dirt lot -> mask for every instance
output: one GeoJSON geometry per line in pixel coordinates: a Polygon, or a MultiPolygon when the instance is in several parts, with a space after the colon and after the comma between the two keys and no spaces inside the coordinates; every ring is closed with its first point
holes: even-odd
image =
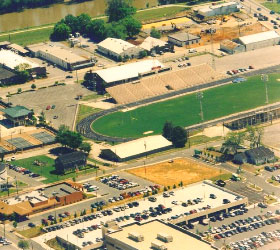
{"type": "Polygon", "coordinates": [[[221,174],[219,169],[210,167],[203,164],[198,164],[197,162],[184,158],[179,159],[175,159],[173,163],[165,162],[149,166],[146,167],[146,172],[144,167],[128,170],[129,173],[133,174],[142,178],[147,179],[155,183],[166,186],[173,186],[174,184],[178,185],[182,181],[184,185],[185,185],[201,181],[205,179],[209,179],[217,176],[221,174]]]}

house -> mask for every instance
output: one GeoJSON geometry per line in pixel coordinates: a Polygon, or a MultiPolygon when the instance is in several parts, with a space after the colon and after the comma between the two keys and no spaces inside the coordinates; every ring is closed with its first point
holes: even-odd
{"type": "Polygon", "coordinates": [[[4,85],[8,85],[16,82],[17,80],[17,75],[11,71],[0,66],[0,87],[4,85]]]}
{"type": "Polygon", "coordinates": [[[124,57],[134,58],[138,58],[139,56],[140,51],[143,51],[143,49],[130,43],[120,39],[112,38],[107,38],[101,42],[97,45],[97,51],[102,54],[108,57],[112,58],[117,61],[120,61],[120,58],[126,58],[124,57]]]}
{"type": "Polygon", "coordinates": [[[245,46],[237,43],[227,39],[225,40],[223,40],[220,44],[220,50],[224,51],[229,54],[233,54],[241,52],[244,52],[245,50],[245,46]]]}
{"type": "Polygon", "coordinates": [[[177,33],[168,36],[168,42],[169,42],[180,47],[182,47],[186,45],[196,44],[200,42],[201,38],[201,37],[188,33],[184,32],[179,32],[181,33],[177,33]]]}
{"type": "Polygon", "coordinates": [[[27,120],[31,118],[33,114],[33,111],[32,111],[27,108],[26,107],[17,105],[17,106],[4,109],[0,110],[4,113],[4,115],[14,126],[18,126],[25,125],[27,120]]]}
{"type": "Polygon", "coordinates": [[[273,162],[275,160],[275,156],[273,152],[269,149],[262,146],[260,147],[251,149],[246,151],[242,153],[237,153],[234,157],[233,161],[238,164],[250,163],[255,165],[259,165],[264,164],[269,162],[273,162]]]}
{"type": "Polygon", "coordinates": [[[87,163],[87,155],[79,151],[76,151],[74,152],[62,155],[55,159],[55,168],[58,174],[63,174],[70,171],[70,172],[75,170],[79,168],[80,167],[85,166],[87,163]]]}
{"type": "Polygon", "coordinates": [[[155,38],[149,36],[149,37],[146,38],[139,47],[149,52],[151,52],[153,50],[157,52],[162,51],[166,48],[167,48],[168,43],[165,42],[159,39],[155,38]]]}

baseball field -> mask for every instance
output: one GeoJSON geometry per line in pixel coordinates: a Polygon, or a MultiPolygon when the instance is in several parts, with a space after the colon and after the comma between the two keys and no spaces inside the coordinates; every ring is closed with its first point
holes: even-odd
{"type": "MultiPolygon", "coordinates": [[[[196,93],[194,93],[141,107],[130,111],[113,113],[96,120],[92,125],[93,130],[101,134],[120,137],[132,137],[136,138],[145,136],[148,130],[149,135],[157,134],[161,133],[165,121],[172,121],[174,125],[187,126],[201,122],[200,111],[200,105],[196,93]]],[[[247,79],[247,81],[240,83],[234,83],[209,89],[203,91],[203,97],[202,102],[204,117],[204,121],[210,120],[235,113],[251,109],[265,105],[265,85],[260,76],[254,76],[247,79]]],[[[274,103],[280,100],[280,74],[271,74],[267,83],[268,89],[269,103],[274,103]]]]}

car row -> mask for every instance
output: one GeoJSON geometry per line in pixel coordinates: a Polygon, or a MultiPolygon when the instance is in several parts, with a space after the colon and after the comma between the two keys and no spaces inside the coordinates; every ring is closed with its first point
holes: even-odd
{"type": "Polygon", "coordinates": [[[30,177],[35,178],[41,176],[38,174],[34,173],[28,169],[18,166],[12,164],[8,164],[9,169],[11,169],[15,171],[24,175],[28,175],[30,177]]]}
{"type": "Polygon", "coordinates": [[[280,241],[280,231],[278,228],[277,230],[270,232],[263,232],[257,235],[235,242],[233,242],[229,243],[230,248],[233,250],[246,250],[259,248],[269,244],[273,242],[280,241]]]}
{"type": "Polygon", "coordinates": [[[83,189],[84,187],[87,191],[88,192],[93,192],[99,190],[99,187],[94,185],[92,185],[89,183],[84,183],[83,185],[83,189]]]}
{"type": "Polygon", "coordinates": [[[13,244],[9,241],[4,237],[0,236],[0,244],[4,245],[2,246],[13,244]]]}
{"type": "Polygon", "coordinates": [[[182,64],[178,64],[178,67],[184,67],[191,66],[191,63],[184,63],[182,64]]]}
{"type": "Polygon", "coordinates": [[[177,62],[182,62],[186,60],[189,60],[189,57],[185,56],[174,60],[172,61],[176,63],[177,62]]]}
{"type": "Polygon", "coordinates": [[[247,67],[249,68],[242,68],[230,70],[229,69],[226,73],[229,75],[235,75],[239,73],[243,73],[252,69],[254,69],[254,67],[252,66],[247,67]]]}
{"type": "Polygon", "coordinates": [[[264,168],[266,171],[273,172],[279,169],[280,169],[280,165],[276,164],[273,166],[265,166],[265,168],[264,168]]]}
{"type": "Polygon", "coordinates": [[[110,187],[115,188],[119,190],[124,190],[138,186],[139,186],[139,184],[132,182],[124,178],[122,178],[117,175],[113,175],[109,177],[104,177],[99,180],[104,184],[108,185],[110,187]]]}

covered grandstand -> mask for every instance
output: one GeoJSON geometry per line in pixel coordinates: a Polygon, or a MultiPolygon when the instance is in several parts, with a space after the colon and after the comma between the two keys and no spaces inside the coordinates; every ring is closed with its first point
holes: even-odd
{"type": "Polygon", "coordinates": [[[192,87],[201,85],[222,79],[223,75],[217,72],[208,65],[206,64],[202,64],[200,65],[194,66],[175,71],[168,72],[163,74],[154,76],[147,78],[142,79],[138,82],[134,83],[128,83],[107,88],[106,91],[115,99],[117,103],[121,104],[125,104],[145,99],[151,97],[164,94],[174,90],[178,90],[192,87]]]}

